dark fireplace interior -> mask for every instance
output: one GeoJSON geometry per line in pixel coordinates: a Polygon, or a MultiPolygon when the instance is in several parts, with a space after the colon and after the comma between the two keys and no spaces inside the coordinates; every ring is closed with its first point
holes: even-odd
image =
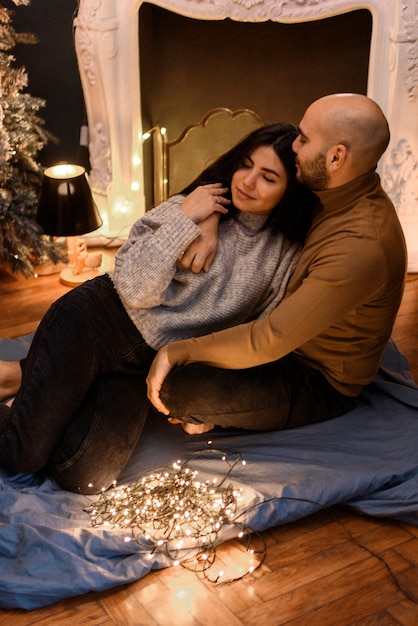
{"type": "MultiPolygon", "coordinates": [[[[307,105],[313,100],[328,93],[349,91],[367,94],[367,84],[372,22],[371,12],[363,9],[324,19],[292,24],[283,24],[270,21],[258,23],[238,22],[228,19],[213,21],[188,18],[145,2],[140,8],[139,15],[141,112],[144,131],[157,124],[166,127],[169,141],[175,139],[187,125],[199,121],[208,110],[217,107],[227,107],[231,109],[248,108],[257,112],[265,123],[288,121],[297,124],[307,105]]],[[[145,185],[148,208],[152,201],[152,168],[150,164],[150,146],[144,146],[145,185]]]]}

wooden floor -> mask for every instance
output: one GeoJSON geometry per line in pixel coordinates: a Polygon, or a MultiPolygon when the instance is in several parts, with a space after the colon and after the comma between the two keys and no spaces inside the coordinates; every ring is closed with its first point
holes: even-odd
{"type": "MultiPolygon", "coordinates": [[[[226,586],[217,586],[198,579],[194,573],[175,567],[151,573],[138,582],[106,592],[93,593],[30,612],[0,610],[0,625],[29,626],[93,625],[162,626],[235,626],[245,625],[288,626],[418,626],[418,527],[397,522],[363,517],[341,507],[334,507],[299,521],[263,533],[267,546],[266,560],[252,575],[226,586]]],[[[18,278],[0,270],[0,304],[1,308],[0,337],[13,337],[33,331],[49,303],[67,290],[54,275],[28,280],[18,278]]],[[[393,336],[399,347],[409,358],[411,370],[418,381],[418,275],[409,275],[403,301],[394,330],[393,336]]],[[[246,556],[238,541],[232,541],[221,546],[221,559],[234,565],[246,556]]]]}

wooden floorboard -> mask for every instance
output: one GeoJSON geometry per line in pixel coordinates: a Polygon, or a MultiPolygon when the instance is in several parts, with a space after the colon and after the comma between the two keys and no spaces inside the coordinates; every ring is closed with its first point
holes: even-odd
{"type": "MultiPolygon", "coordinates": [[[[291,626],[418,626],[418,527],[391,520],[364,517],[342,507],[333,507],[303,519],[262,533],[268,550],[263,564],[250,575],[229,585],[219,586],[198,579],[195,574],[180,567],[174,567],[151,573],[135,583],[105,592],[94,592],[30,612],[19,610],[0,610],[0,626],[71,626],[98,625],[140,626],[291,626]]],[[[0,337],[16,337],[33,331],[51,302],[68,290],[55,276],[26,279],[10,275],[6,268],[0,268],[0,337]]],[[[407,355],[411,371],[418,381],[418,274],[408,275],[404,297],[393,332],[393,337],[400,349],[407,355]]],[[[238,539],[220,546],[219,557],[225,567],[233,567],[247,556],[238,539]]]]}

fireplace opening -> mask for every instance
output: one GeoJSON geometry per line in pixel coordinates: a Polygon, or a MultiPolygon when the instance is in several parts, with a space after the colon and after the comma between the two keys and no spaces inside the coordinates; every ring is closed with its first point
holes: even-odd
{"type": "Polygon", "coordinates": [[[410,271],[418,271],[418,56],[415,3],[386,0],[326,0],[294,0],[290,2],[265,2],[261,0],[225,0],[221,1],[158,0],[158,7],[140,0],[119,0],[115,2],[80,0],[75,21],[75,40],[89,127],[90,183],[103,220],[101,235],[113,238],[127,235],[132,223],[153,205],[152,141],[144,141],[143,133],[155,125],[166,126],[168,141],[176,140],[184,128],[199,121],[211,109],[222,107],[234,110],[248,108],[256,111],[265,123],[282,120],[298,123],[307,105],[316,98],[329,92],[350,91],[366,93],[382,107],[391,128],[391,141],[378,166],[383,185],[394,202],[406,237],[410,271]]]}
{"type": "MultiPolygon", "coordinates": [[[[177,14],[145,2],[139,10],[139,34],[141,107],[142,129],[147,129],[157,125],[166,127],[169,141],[175,139],[187,125],[199,121],[208,110],[217,107],[227,107],[231,109],[249,108],[257,112],[265,123],[288,121],[297,124],[309,103],[326,93],[347,92],[367,93],[369,59],[372,28],[372,15],[367,9],[360,9],[335,16],[302,23],[252,22],[241,22],[230,20],[197,20],[177,14]]],[[[151,147],[144,145],[144,185],[147,210],[153,205],[152,162],[151,147]]]]}

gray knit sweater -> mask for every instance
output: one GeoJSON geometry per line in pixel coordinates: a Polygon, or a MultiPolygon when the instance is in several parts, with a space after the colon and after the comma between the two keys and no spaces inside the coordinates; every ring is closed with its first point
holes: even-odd
{"type": "Polygon", "coordinates": [[[126,242],[117,253],[114,271],[109,273],[123,304],[132,320],[148,344],[155,349],[172,341],[202,335],[258,318],[275,308],[282,298],[300,251],[300,246],[289,242],[281,233],[272,233],[270,229],[263,229],[267,217],[238,211],[237,216],[220,222],[217,254],[208,272],[194,273],[181,267],[177,260],[188,245],[200,235],[200,228],[179,209],[185,196],[176,195],[149,212],[135,223],[126,242]]]}

